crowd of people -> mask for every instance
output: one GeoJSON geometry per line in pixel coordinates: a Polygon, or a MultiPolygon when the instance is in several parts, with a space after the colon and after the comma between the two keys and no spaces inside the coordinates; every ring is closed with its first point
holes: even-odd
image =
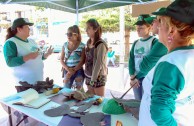
{"type": "MultiPolygon", "coordinates": [[[[89,19],[86,23],[86,31],[89,39],[86,45],[81,41],[81,33],[79,27],[76,25],[70,26],[67,31],[67,35],[68,41],[64,43],[62,48],[61,57],[60,61],[62,66],[62,70],[64,87],[71,88],[82,89],[84,81],[87,86],[89,91],[96,95],[104,96],[105,86],[107,78],[107,56],[108,48],[106,42],[102,38],[102,29],[99,23],[94,19],[89,19]],[[85,69],[82,68],[85,63],[85,69]]],[[[23,18],[16,18],[11,27],[7,29],[7,33],[6,40],[4,47],[4,57],[6,62],[8,66],[12,68],[13,72],[12,72],[15,79],[15,86],[18,93],[27,89],[18,82],[21,81],[25,81],[30,84],[36,84],[37,81],[43,81],[43,69],[44,67],[43,60],[47,59],[53,52],[53,48],[49,47],[45,53],[33,40],[28,38],[30,35],[30,28],[28,28],[34,24],[23,18]]]]}
{"type": "MultiPolygon", "coordinates": [[[[193,66],[194,60],[193,56],[194,50],[194,45],[191,43],[194,39],[194,0],[175,0],[166,8],[161,8],[155,12],[151,13],[156,17],[150,17],[144,18],[140,17],[139,21],[142,21],[147,24],[152,24],[152,31],[158,31],[153,34],[158,34],[159,38],[156,48],[148,46],[151,51],[144,56],[140,53],[141,54],[137,54],[140,49],[143,51],[145,50],[140,48],[139,49],[137,44],[139,40],[133,45],[134,49],[131,50],[130,55],[132,57],[129,61],[129,72],[131,76],[131,80],[130,84],[137,90],[139,90],[137,99],[141,100],[138,125],[141,126],[192,126],[194,122],[192,118],[193,114],[190,112],[194,110],[194,101],[193,97],[194,91],[193,86],[194,78],[193,80],[194,70],[193,66]],[[161,45],[163,44],[166,48],[166,49],[161,45]],[[141,78],[138,77],[143,77],[143,81],[141,78]],[[150,64],[149,61],[153,61],[150,64]],[[142,90],[138,89],[141,88],[142,90]]],[[[144,31],[145,28],[138,31],[139,26],[137,24],[137,32],[144,31]]]]}
{"type": "MultiPolygon", "coordinates": [[[[86,23],[86,31],[89,39],[86,45],[81,42],[81,33],[79,27],[76,25],[70,26],[67,31],[67,35],[68,41],[63,44],[60,61],[62,66],[62,70],[64,87],[69,88],[75,88],[79,90],[83,87],[83,83],[87,84],[88,91],[96,95],[104,97],[106,79],[107,81],[107,56],[108,48],[106,42],[101,38],[102,34],[102,29],[99,23],[94,19],[89,19],[86,23]],[[85,63],[85,69],[82,68],[85,63]]],[[[4,56],[7,66],[12,69],[12,75],[15,80],[15,87],[18,93],[27,90],[28,88],[19,82],[27,82],[28,84],[35,85],[37,81],[43,81],[44,71],[43,73],[44,65],[43,60],[45,60],[53,53],[53,48],[49,47],[46,52],[41,49],[33,39],[29,39],[30,33],[30,27],[34,24],[23,18],[16,18],[11,27],[7,29],[6,40],[3,49],[4,56]]],[[[29,117],[30,122],[26,125],[32,125],[40,123],[30,118],[29,117]]],[[[21,116],[26,116],[21,113],[15,110],[11,110],[13,111],[21,116]]]]}
{"type": "MultiPolygon", "coordinates": [[[[148,14],[140,14],[135,25],[139,38],[134,42],[130,51],[128,66],[129,64],[130,84],[133,88],[135,99],[141,100],[138,126],[190,126],[194,124],[192,111],[194,111],[194,90],[193,86],[194,82],[193,75],[194,77],[194,60],[193,56],[194,52],[194,47],[192,43],[194,39],[194,0],[174,0],[167,8],[162,7],[152,13],[152,16],[148,14]]],[[[115,59],[114,52],[111,47],[108,48],[107,44],[102,38],[102,28],[96,19],[89,19],[86,23],[86,32],[89,38],[86,44],[82,43],[80,28],[76,25],[70,26],[67,31],[67,35],[68,41],[63,44],[60,61],[62,66],[64,87],[82,89],[84,82],[87,86],[87,89],[94,94],[100,96],[104,96],[106,82],[108,71],[107,66],[110,60],[115,67],[115,59]]],[[[4,55],[7,65],[13,69],[13,75],[16,80],[15,86],[18,92],[24,91],[26,89],[17,82],[22,81],[26,81],[31,84],[35,84],[36,81],[43,80],[43,69],[44,67],[43,60],[47,59],[52,53],[53,49],[51,46],[44,54],[42,51],[33,40],[28,38],[30,30],[29,27],[34,24],[23,18],[19,18],[14,20],[13,24],[7,31],[6,41],[4,47],[4,55]]]]}

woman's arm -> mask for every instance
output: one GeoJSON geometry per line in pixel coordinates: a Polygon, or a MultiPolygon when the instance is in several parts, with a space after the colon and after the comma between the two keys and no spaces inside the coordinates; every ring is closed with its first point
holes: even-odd
{"type": "Polygon", "coordinates": [[[167,49],[163,44],[158,41],[158,39],[155,39],[154,42],[153,46],[150,51],[148,55],[144,56],[144,57],[141,63],[140,64],[139,69],[140,67],[140,71],[141,72],[137,73],[137,77],[138,79],[146,76],[148,72],[152,69],[161,57],[167,54],[167,49]]]}
{"type": "Polygon", "coordinates": [[[85,53],[85,48],[83,48],[81,53],[81,57],[79,63],[74,67],[74,71],[76,71],[83,67],[83,66],[85,62],[85,56],[86,58],[85,53]]]}
{"type": "Polygon", "coordinates": [[[138,40],[136,40],[133,44],[131,49],[130,52],[129,56],[129,60],[128,64],[129,72],[130,75],[134,75],[135,73],[135,63],[134,50],[135,44],[136,44],[138,40]]]}
{"type": "Polygon", "coordinates": [[[4,46],[3,48],[4,48],[3,50],[4,56],[6,63],[9,67],[14,67],[22,65],[24,63],[25,63],[22,56],[17,56],[17,48],[15,43],[11,41],[7,41],[4,46]]]}
{"type": "Polygon", "coordinates": [[[53,52],[54,48],[53,49],[51,45],[47,50],[46,54],[45,52],[43,56],[45,58],[43,59],[47,59],[53,52]]]}
{"type": "Polygon", "coordinates": [[[17,48],[15,43],[11,41],[7,41],[4,46],[4,51],[3,49],[4,55],[4,56],[6,63],[9,67],[14,67],[19,66],[23,64],[27,61],[31,59],[35,59],[38,55],[38,50],[37,52],[33,52],[28,54],[24,56],[18,56],[17,48]]]}
{"type": "Polygon", "coordinates": [[[185,83],[184,78],[182,74],[176,66],[167,62],[161,62],[157,67],[155,71],[154,77],[152,82],[153,86],[151,90],[151,104],[150,108],[151,116],[152,120],[159,126],[177,126],[177,122],[176,121],[173,117],[172,115],[176,108],[175,107],[175,101],[177,97],[177,96],[183,88],[185,83]]]}
{"type": "Polygon", "coordinates": [[[63,68],[68,71],[69,70],[66,64],[65,63],[64,58],[65,60],[65,56],[64,47],[63,45],[60,58],[60,62],[63,68]]]}

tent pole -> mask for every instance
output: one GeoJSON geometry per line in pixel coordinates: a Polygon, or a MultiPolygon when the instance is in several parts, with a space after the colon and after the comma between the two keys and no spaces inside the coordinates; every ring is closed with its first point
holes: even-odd
{"type": "Polygon", "coordinates": [[[124,45],[125,41],[124,36],[125,27],[124,16],[124,8],[122,5],[120,8],[120,16],[119,20],[120,24],[120,50],[122,50],[120,53],[120,64],[119,64],[122,77],[120,81],[121,83],[120,88],[124,88],[124,86],[123,86],[125,82],[123,81],[125,80],[124,77],[124,63],[125,63],[124,59],[125,49],[124,45]]]}
{"type": "Polygon", "coordinates": [[[75,24],[78,25],[79,25],[79,5],[78,0],[76,0],[76,20],[75,24]]]}

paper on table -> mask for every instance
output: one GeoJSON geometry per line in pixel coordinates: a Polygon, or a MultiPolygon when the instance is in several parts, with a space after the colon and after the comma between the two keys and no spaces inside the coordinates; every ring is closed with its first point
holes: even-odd
{"type": "Polygon", "coordinates": [[[19,93],[18,96],[19,96],[22,98],[18,100],[13,103],[13,104],[17,105],[21,105],[34,108],[38,108],[42,106],[50,101],[51,100],[44,97],[40,97],[40,96],[36,90],[30,88],[30,89],[27,90],[19,93]]]}

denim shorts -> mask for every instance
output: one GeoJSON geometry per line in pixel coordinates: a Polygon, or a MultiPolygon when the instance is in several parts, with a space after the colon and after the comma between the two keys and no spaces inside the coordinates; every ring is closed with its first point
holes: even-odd
{"type": "MultiPolygon", "coordinates": [[[[83,68],[80,69],[75,72],[75,74],[74,74],[70,77],[70,81],[68,83],[64,84],[65,87],[70,88],[74,85],[75,86],[82,86],[84,81],[84,79],[85,77],[83,68]],[[77,83],[75,82],[75,78],[76,78],[79,77],[83,79],[82,81],[77,83]]],[[[66,79],[66,76],[67,72],[68,71],[64,70],[64,79],[66,79]]]]}

